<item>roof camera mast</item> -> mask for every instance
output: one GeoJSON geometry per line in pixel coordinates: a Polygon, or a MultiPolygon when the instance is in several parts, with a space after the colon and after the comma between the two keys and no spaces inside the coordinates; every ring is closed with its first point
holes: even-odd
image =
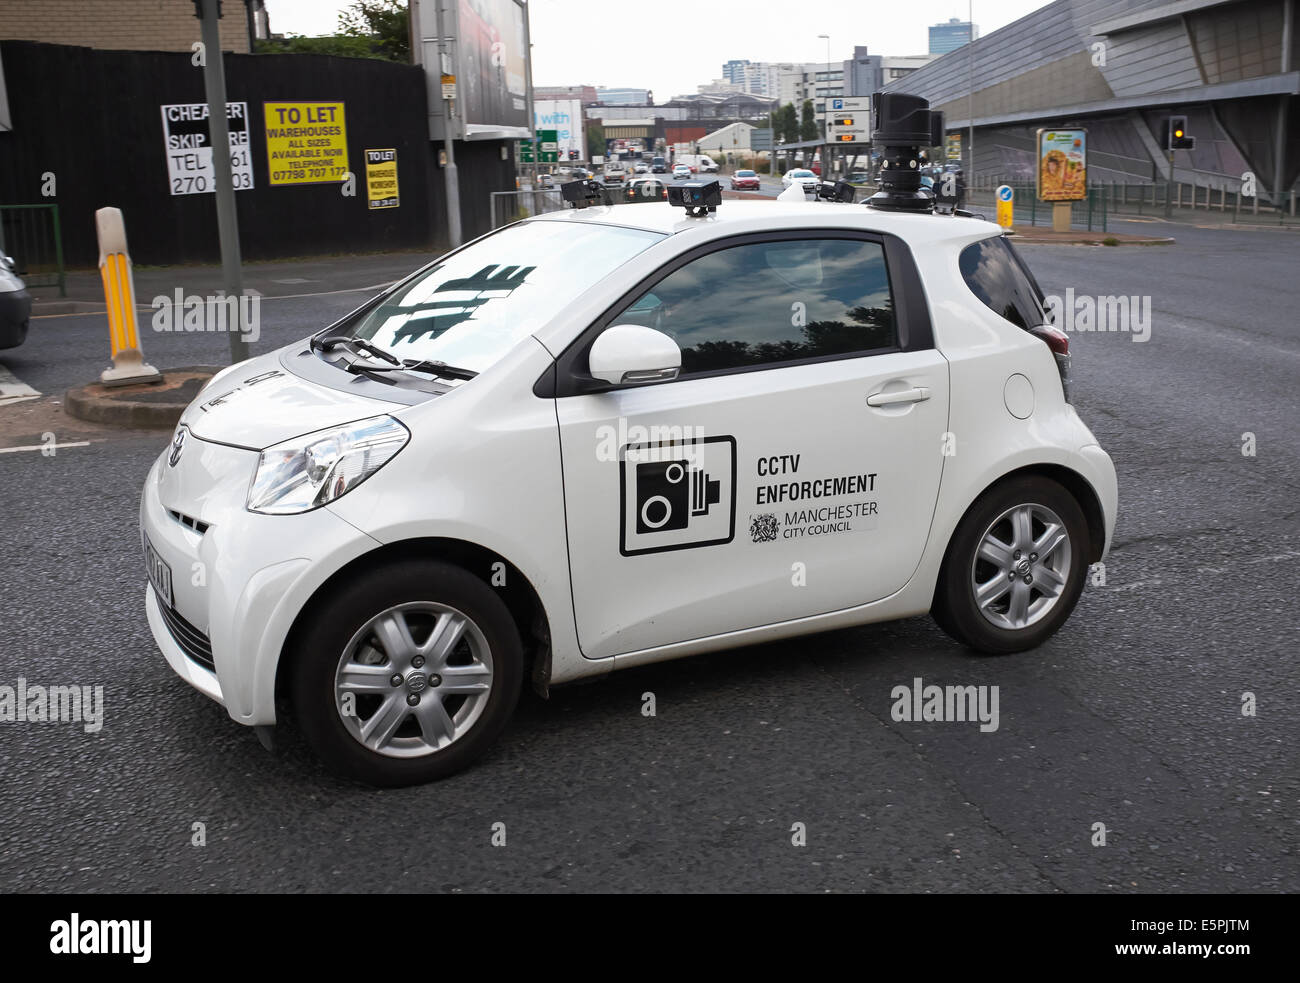
{"type": "Polygon", "coordinates": [[[876,127],[872,133],[872,143],[881,149],[882,159],[879,174],[880,190],[865,203],[880,210],[932,212],[935,205],[934,193],[922,187],[920,168],[920,151],[922,146],[939,146],[944,139],[944,113],[930,110],[928,100],[921,97],[903,94],[877,92],[872,95],[872,109],[876,127]]]}

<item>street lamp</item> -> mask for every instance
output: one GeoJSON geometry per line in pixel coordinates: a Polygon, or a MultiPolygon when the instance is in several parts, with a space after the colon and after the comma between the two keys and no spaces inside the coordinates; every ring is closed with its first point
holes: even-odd
{"type": "Polygon", "coordinates": [[[827,43],[827,77],[826,81],[827,93],[823,95],[823,137],[824,141],[822,156],[822,180],[829,180],[830,176],[829,157],[830,147],[828,114],[829,116],[829,89],[831,70],[830,36],[825,34],[819,34],[818,38],[825,39],[827,43]]]}

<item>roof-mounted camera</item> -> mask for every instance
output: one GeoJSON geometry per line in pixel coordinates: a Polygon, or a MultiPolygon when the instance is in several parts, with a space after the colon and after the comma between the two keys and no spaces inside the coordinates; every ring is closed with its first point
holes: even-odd
{"type": "Polygon", "coordinates": [[[866,202],[872,208],[899,211],[932,211],[935,203],[933,193],[922,187],[920,168],[920,154],[922,146],[939,146],[944,138],[944,113],[930,110],[928,100],[921,97],[897,93],[876,92],[872,96],[873,115],[876,126],[872,134],[872,143],[880,149],[882,157],[879,173],[880,190],[866,202]]]}
{"type": "Polygon", "coordinates": [[[600,183],[592,179],[583,179],[563,183],[561,187],[562,199],[578,210],[592,205],[600,205],[604,203],[604,188],[600,183]]]}
{"type": "Polygon", "coordinates": [[[845,180],[829,181],[821,181],[817,188],[817,198],[823,200],[847,203],[852,203],[856,193],[856,188],[845,180]]]}
{"type": "Polygon", "coordinates": [[[676,207],[683,207],[690,216],[702,216],[715,211],[717,206],[722,200],[720,183],[716,179],[705,181],[689,181],[667,186],[669,204],[676,207]]]}

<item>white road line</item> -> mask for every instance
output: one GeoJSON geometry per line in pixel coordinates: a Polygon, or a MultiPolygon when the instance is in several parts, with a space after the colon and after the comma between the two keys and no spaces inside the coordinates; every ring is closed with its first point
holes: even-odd
{"type": "Polygon", "coordinates": [[[81,442],[72,442],[53,444],[47,444],[31,445],[11,447],[0,447],[0,454],[17,452],[32,451],[36,451],[61,450],[67,448],[90,446],[91,441],[83,441],[81,442]]]}
{"type": "Polygon", "coordinates": [[[12,402],[40,397],[40,393],[15,377],[4,365],[0,364],[0,407],[12,402]]]}

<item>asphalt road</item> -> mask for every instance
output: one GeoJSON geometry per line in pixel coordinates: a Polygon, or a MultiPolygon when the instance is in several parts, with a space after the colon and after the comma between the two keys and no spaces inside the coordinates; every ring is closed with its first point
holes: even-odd
{"type": "MultiPolygon", "coordinates": [[[[1003,658],[980,658],[951,644],[926,618],[866,627],[628,671],[542,699],[528,694],[496,750],[473,770],[436,785],[381,793],[324,775],[290,731],[276,755],[174,676],[153,648],[142,609],[144,586],[135,513],[142,476],[167,436],[107,431],[61,419],[50,396],[88,380],[104,365],[104,320],[86,315],[38,321],[25,348],[0,354],[0,365],[48,397],[0,409],[0,448],[38,443],[44,431],[84,447],[0,453],[0,682],[103,685],[104,729],[90,735],[74,724],[0,723],[0,891],[468,891],[673,890],[1148,892],[1300,891],[1298,565],[1300,236],[1273,231],[1212,231],[1178,226],[1176,247],[1025,247],[1024,252],[1047,292],[1152,296],[1151,340],[1137,344],[1128,333],[1074,334],[1076,406],[1115,459],[1122,485],[1119,527],[1103,585],[1090,586],[1065,630],[1039,651],[1003,658]],[[919,676],[927,683],[1000,686],[1000,725],[893,722],[891,690],[919,676]],[[658,716],[640,715],[644,693],[656,694],[658,716]],[[807,846],[792,846],[793,824],[806,824],[807,846]],[[1243,693],[1255,694],[1256,716],[1242,715],[1243,693]],[[206,846],[193,846],[194,823],[205,823],[206,846]],[[495,823],[505,823],[506,845],[491,845],[495,823]],[[1095,823],[1106,824],[1106,845],[1093,845],[1095,823]],[[1256,455],[1242,454],[1245,433],[1255,434],[1256,455]]],[[[259,352],[286,342],[349,308],[362,294],[266,301],[259,352]]],[[[223,338],[146,335],[146,355],[161,365],[221,358],[223,338]]]]}

